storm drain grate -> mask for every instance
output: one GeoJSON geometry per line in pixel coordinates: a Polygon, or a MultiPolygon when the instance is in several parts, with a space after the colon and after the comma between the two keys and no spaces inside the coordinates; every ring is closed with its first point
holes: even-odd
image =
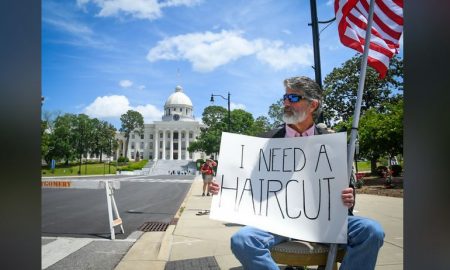
{"type": "Polygon", "coordinates": [[[198,269],[207,270],[220,270],[220,268],[214,256],[208,256],[210,257],[205,257],[192,259],[188,259],[175,261],[168,261],[165,266],[164,270],[200,270],[198,269]]]}
{"type": "Polygon", "coordinates": [[[167,229],[167,228],[170,224],[171,223],[163,222],[146,222],[137,229],[144,232],[166,231],[167,229]]]}

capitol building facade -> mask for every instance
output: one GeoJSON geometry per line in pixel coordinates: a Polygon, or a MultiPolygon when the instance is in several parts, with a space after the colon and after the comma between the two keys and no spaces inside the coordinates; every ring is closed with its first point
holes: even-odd
{"type": "MultiPolygon", "coordinates": [[[[140,159],[159,160],[196,160],[200,158],[204,159],[207,156],[202,152],[198,152],[190,153],[187,149],[190,145],[200,133],[200,128],[204,126],[194,119],[193,112],[193,105],[190,98],[184,93],[181,86],[177,86],[174,93],[169,96],[164,106],[164,113],[161,121],[156,121],[150,124],[144,124],[144,130],[143,134],[133,133],[130,134],[127,157],[134,160],[138,154],[140,159]]],[[[116,137],[119,143],[119,147],[116,157],[120,157],[125,155],[125,147],[126,139],[123,133],[117,133],[116,137]]]]}

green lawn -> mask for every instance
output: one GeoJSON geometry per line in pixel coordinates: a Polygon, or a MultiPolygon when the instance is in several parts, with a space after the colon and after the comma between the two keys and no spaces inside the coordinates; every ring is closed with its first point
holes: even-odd
{"type": "Polygon", "coordinates": [[[371,170],[370,161],[358,161],[357,163],[358,171],[369,171],[371,170]]]}
{"type": "MultiPolygon", "coordinates": [[[[107,163],[89,163],[87,165],[82,163],[81,170],[81,175],[95,175],[112,174],[116,174],[116,167],[112,162],[110,167],[107,163]]],[[[53,173],[48,167],[49,166],[42,167],[41,172],[41,176],[74,176],[78,175],[79,168],[79,164],[70,164],[69,166],[57,165],[53,173]]]]}
{"type": "MultiPolygon", "coordinates": [[[[133,170],[138,170],[142,168],[149,160],[142,160],[138,162],[129,162],[125,165],[117,167],[115,162],[111,162],[111,166],[107,163],[90,163],[81,165],[81,175],[96,175],[111,174],[115,174],[118,169],[130,171],[133,170]]],[[[74,163],[67,166],[61,164],[57,164],[53,173],[47,166],[41,168],[41,176],[77,176],[79,169],[79,164],[74,163]]]]}
{"type": "MultiPolygon", "coordinates": [[[[357,165],[358,167],[358,171],[369,171],[371,170],[370,161],[358,161],[357,165]]],[[[377,166],[383,166],[381,165],[387,166],[387,160],[382,160],[381,162],[377,162],[377,166]]],[[[400,165],[403,167],[403,163],[401,161],[400,165]]]]}

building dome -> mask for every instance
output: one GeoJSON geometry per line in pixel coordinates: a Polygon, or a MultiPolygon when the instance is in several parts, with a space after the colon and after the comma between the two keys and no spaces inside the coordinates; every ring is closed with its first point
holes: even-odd
{"type": "Polygon", "coordinates": [[[191,100],[187,95],[183,93],[183,90],[181,86],[176,86],[175,92],[170,95],[167,100],[164,106],[164,114],[162,118],[163,121],[194,121],[193,112],[193,106],[191,100]]]}
{"type": "Polygon", "coordinates": [[[183,93],[183,90],[181,86],[177,86],[175,89],[175,92],[169,96],[165,104],[165,107],[170,107],[174,105],[188,106],[191,107],[193,106],[191,101],[189,97],[183,93]]]}

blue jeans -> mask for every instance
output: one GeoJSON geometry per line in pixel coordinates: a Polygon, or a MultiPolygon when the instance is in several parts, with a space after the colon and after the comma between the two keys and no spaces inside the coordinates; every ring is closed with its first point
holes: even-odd
{"type": "MultiPolygon", "coordinates": [[[[368,270],[375,268],[378,252],[382,245],[384,240],[384,233],[383,229],[379,223],[368,218],[353,216],[348,216],[348,238],[346,248],[346,254],[340,267],[341,270],[363,269],[368,270]]],[[[250,226],[245,226],[235,233],[231,238],[231,249],[236,258],[240,261],[244,269],[273,270],[279,270],[279,268],[272,258],[269,249],[273,246],[282,242],[289,240],[289,238],[270,233],[250,226]]]]}

